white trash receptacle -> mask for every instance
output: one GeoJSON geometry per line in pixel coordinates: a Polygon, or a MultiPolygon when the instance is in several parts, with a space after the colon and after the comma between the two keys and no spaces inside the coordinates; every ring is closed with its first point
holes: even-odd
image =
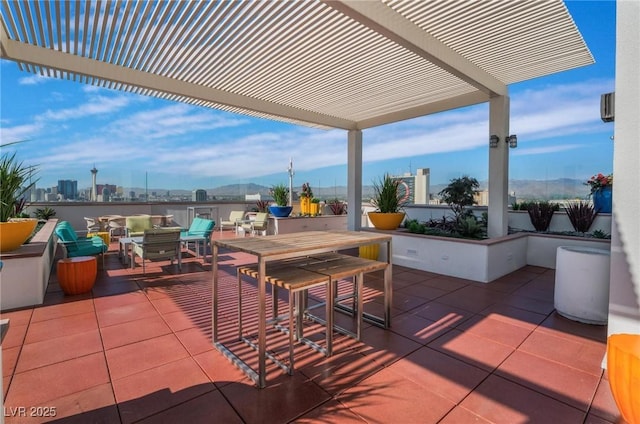
{"type": "Polygon", "coordinates": [[[561,246],[557,248],[554,300],[554,306],[559,314],[569,319],[591,324],[606,325],[608,320],[610,256],[609,250],[577,246],[561,246]]]}

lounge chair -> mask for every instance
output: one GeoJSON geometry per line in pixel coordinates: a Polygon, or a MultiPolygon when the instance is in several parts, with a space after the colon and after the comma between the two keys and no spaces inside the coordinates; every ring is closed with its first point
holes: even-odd
{"type": "Polygon", "coordinates": [[[153,229],[152,220],[151,215],[138,215],[134,216],[127,216],[125,221],[126,229],[126,237],[134,237],[143,236],[146,230],[153,229]]]}
{"type": "Polygon", "coordinates": [[[222,232],[224,228],[233,228],[237,235],[238,232],[238,228],[241,224],[244,219],[245,211],[231,211],[228,220],[224,220],[220,222],[220,232],[222,232]]]}
{"type": "Polygon", "coordinates": [[[252,236],[259,232],[263,235],[267,234],[268,225],[268,221],[269,213],[257,213],[254,220],[249,223],[242,224],[240,228],[245,232],[249,232],[252,236]]]}
{"type": "MultiPolygon", "coordinates": [[[[182,231],[180,235],[181,237],[190,236],[200,237],[204,238],[204,258],[206,260],[207,248],[210,244],[211,236],[215,225],[215,221],[198,217],[195,217],[192,222],[188,230],[182,231]]],[[[189,241],[183,241],[188,248],[189,241]]],[[[198,241],[194,241],[196,244],[196,250],[198,241]]]]}
{"type": "Polygon", "coordinates": [[[102,255],[102,263],[104,269],[104,255],[108,250],[108,246],[106,245],[101,237],[97,236],[82,239],[78,238],[76,231],[73,228],[67,221],[60,221],[55,228],[55,233],[58,238],[58,242],[63,248],[65,257],[72,257],[85,256],[102,255]]]}
{"type": "Polygon", "coordinates": [[[142,259],[143,274],[146,273],[145,261],[159,259],[171,259],[171,264],[173,264],[173,260],[177,258],[178,268],[181,272],[181,251],[180,232],[177,230],[153,229],[144,230],[143,240],[140,242],[133,241],[132,252],[132,262],[131,267],[135,268],[135,257],[138,256],[142,259]]]}

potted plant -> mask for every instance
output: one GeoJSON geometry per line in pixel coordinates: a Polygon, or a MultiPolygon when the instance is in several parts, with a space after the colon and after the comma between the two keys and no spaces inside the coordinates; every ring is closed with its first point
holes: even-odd
{"type": "Polygon", "coordinates": [[[405,213],[401,211],[405,203],[403,199],[404,195],[398,188],[400,184],[400,180],[393,179],[389,174],[385,174],[380,180],[373,182],[374,196],[371,200],[372,205],[377,209],[373,212],[369,212],[368,216],[375,228],[386,230],[393,230],[398,228],[405,216],[405,213]]]}
{"type": "Polygon", "coordinates": [[[331,211],[334,215],[341,215],[346,213],[346,206],[343,202],[336,198],[327,203],[331,211]]]}
{"type": "Polygon", "coordinates": [[[319,214],[319,207],[320,199],[318,198],[313,197],[310,201],[310,212],[309,210],[310,215],[315,216],[319,214]]]}
{"type": "Polygon", "coordinates": [[[595,210],[602,213],[612,213],[612,194],[613,174],[605,175],[599,173],[591,177],[585,184],[590,187],[590,193],[593,199],[595,210]]]}
{"type": "Polygon", "coordinates": [[[263,200],[257,200],[256,202],[256,206],[257,212],[263,213],[268,212],[269,201],[263,200]]]}
{"type": "Polygon", "coordinates": [[[288,206],[288,202],[289,190],[287,186],[283,184],[278,184],[271,187],[271,194],[273,197],[276,204],[268,207],[272,215],[276,217],[288,217],[292,211],[292,207],[288,206]]]}
{"type": "Polygon", "coordinates": [[[313,197],[313,193],[309,183],[307,182],[302,185],[302,191],[300,195],[300,210],[302,215],[307,215],[311,214],[311,200],[313,197]]]}
{"type": "Polygon", "coordinates": [[[16,218],[22,211],[24,204],[24,195],[30,188],[34,186],[36,181],[32,180],[36,170],[34,166],[27,166],[16,160],[16,152],[11,154],[3,153],[0,159],[0,252],[6,252],[14,250],[21,246],[30,236],[37,224],[37,220],[29,218],[16,218]]]}

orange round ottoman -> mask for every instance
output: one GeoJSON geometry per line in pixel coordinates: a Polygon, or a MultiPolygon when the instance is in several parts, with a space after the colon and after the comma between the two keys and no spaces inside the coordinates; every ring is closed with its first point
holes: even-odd
{"type": "Polygon", "coordinates": [[[91,256],[81,256],[72,258],[60,259],[57,264],[57,271],[58,283],[65,294],[69,295],[73,295],[85,293],[91,291],[95,283],[97,272],[97,262],[95,257],[91,256]]]}

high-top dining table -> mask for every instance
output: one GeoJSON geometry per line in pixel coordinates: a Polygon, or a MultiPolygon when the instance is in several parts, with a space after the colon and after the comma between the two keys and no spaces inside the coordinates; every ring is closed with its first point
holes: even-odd
{"type": "MultiPolygon", "coordinates": [[[[225,356],[249,376],[260,389],[266,386],[266,291],[266,262],[287,259],[375,244],[386,244],[386,262],[391,265],[391,236],[383,233],[363,231],[309,231],[279,235],[213,240],[212,259],[213,288],[212,293],[212,337],[214,346],[225,356]],[[248,253],[256,256],[259,270],[258,287],[258,371],[253,369],[219,340],[218,331],[219,292],[218,281],[218,256],[221,248],[248,253]]],[[[380,317],[364,313],[364,319],[376,325],[387,328],[391,325],[392,275],[392,267],[387,265],[384,275],[384,315],[380,317]]]]}

